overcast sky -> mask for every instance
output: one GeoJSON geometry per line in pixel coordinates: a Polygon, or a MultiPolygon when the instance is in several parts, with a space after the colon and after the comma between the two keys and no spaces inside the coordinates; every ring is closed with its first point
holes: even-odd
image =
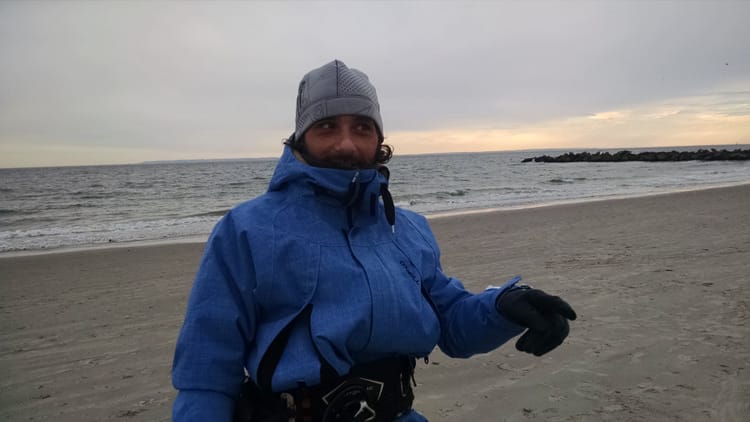
{"type": "Polygon", "coordinates": [[[750,143],[750,1],[446,2],[133,2],[17,2],[0,0],[0,167],[124,163],[157,160],[279,156],[282,139],[293,131],[296,87],[305,72],[336,58],[367,73],[378,90],[387,140],[400,153],[411,153],[577,147],[596,148],[750,143]]]}

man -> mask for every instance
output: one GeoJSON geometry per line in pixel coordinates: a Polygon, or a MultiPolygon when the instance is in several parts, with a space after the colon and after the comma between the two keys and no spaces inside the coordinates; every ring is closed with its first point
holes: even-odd
{"type": "Polygon", "coordinates": [[[568,320],[577,317],[571,307],[558,297],[511,282],[475,295],[465,290],[459,281],[444,275],[440,266],[438,246],[424,217],[394,206],[388,188],[388,172],[384,165],[391,157],[391,148],[383,143],[383,126],[376,92],[365,74],[335,60],[306,74],[299,85],[295,132],[288,138],[266,194],[236,206],[218,223],[210,237],[189,300],[186,317],[176,347],[172,382],[179,391],[172,414],[175,421],[283,420],[314,421],[425,421],[411,406],[413,398],[411,381],[416,358],[426,358],[437,344],[448,356],[461,357],[491,351],[525,330],[516,348],[539,356],[558,346],[568,334],[568,320]]]}

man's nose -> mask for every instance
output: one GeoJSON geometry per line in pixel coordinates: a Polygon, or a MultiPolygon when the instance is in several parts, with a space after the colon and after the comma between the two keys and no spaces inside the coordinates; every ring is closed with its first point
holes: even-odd
{"type": "Polygon", "coordinates": [[[347,151],[347,152],[356,150],[353,138],[353,134],[350,130],[346,128],[341,128],[339,135],[339,141],[337,145],[337,149],[341,151],[347,151]]]}

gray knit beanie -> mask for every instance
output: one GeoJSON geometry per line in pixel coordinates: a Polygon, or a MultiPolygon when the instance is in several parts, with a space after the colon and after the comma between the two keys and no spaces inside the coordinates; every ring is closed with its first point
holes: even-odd
{"type": "Polygon", "coordinates": [[[341,60],[335,60],[307,73],[300,82],[298,92],[296,112],[296,126],[295,135],[299,139],[312,124],[321,119],[341,115],[354,115],[370,117],[375,123],[382,138],[383,128],[377,95],[375,88],[370,82],[366,74],[358,70],[348,68],[341,60]]]}

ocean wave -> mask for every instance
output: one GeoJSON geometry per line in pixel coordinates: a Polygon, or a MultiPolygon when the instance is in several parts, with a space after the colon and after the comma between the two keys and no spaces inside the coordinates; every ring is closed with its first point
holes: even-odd
{"type": "Polygon", "coordinates": [[[150,188],[155,187],[155,184],[150,182],[133,182],[127,181],[122,184],[123,189],[124,188],[135,188],[139,189],[150,188]]]}
{"type": "Polygon", "coordinates": [[[24,230],[6,230],[0,231],[0,252],[24,251],[29,250],[46,250],[64,247],[69,247],[138,241],[158,240],[208,234],[218,218],[206,216],[171,219],[142,220],[82,225],[57,226],[24,230]]]}
{"type": "Polygon", "coordinates": [[[102,206],[100,204],[79,202],[63,204],[50,204],[42,208],[45,210],[65,210],[85,208],[98,208],[102,206]]]}
{"type": "Polygon", "coordinates": [[[29,212],[26,211],[22,212],[18,212],[10,214],[4,214],[0,213],[0,219],[3,223],[3,228],[7,230],[14,229],[18,227],[26,227],[60,221],[61,218],[50,215],[44,215],[40,212],[29,212]]]}
{"type": "Polygon", "coordinates": [[[464,196],[468,193],[469,193],[470,189],[457,189],[459,190],[449,191],[445,191],[437,192],[437,196],[439,197],[443,197],[447,196],[452,197],[460,196],[464,196]]]}
{"type": "Polygon", "coordinates": [[[111,192],[95,193],[88,191],[77,191],[70,194],[71,195],[78,199],[108,199],[113,198],[117,196],[117,192],[111,192]]]}
{"type": "Polygon", "coordinates": [[[230,207],[226,209],[218,210],[199,213],[187,215],[182,217],[183,218],[204,217],[221,217],[225,215],[226,213],[230,211],[230,207]]]}
{"type": "Polygon", "coordinates": [[[516,187],[500,186],[498,187],[487,187],[461,188],[449,191],[431,191],[406,194],[397,194],[393,196],[395,200],[404,202],[425,200],[430,199],[448,199],[467,196],[500,194],[505,195],[507,194],[537,192],[537,189],[532,187],[516,187]]]}

